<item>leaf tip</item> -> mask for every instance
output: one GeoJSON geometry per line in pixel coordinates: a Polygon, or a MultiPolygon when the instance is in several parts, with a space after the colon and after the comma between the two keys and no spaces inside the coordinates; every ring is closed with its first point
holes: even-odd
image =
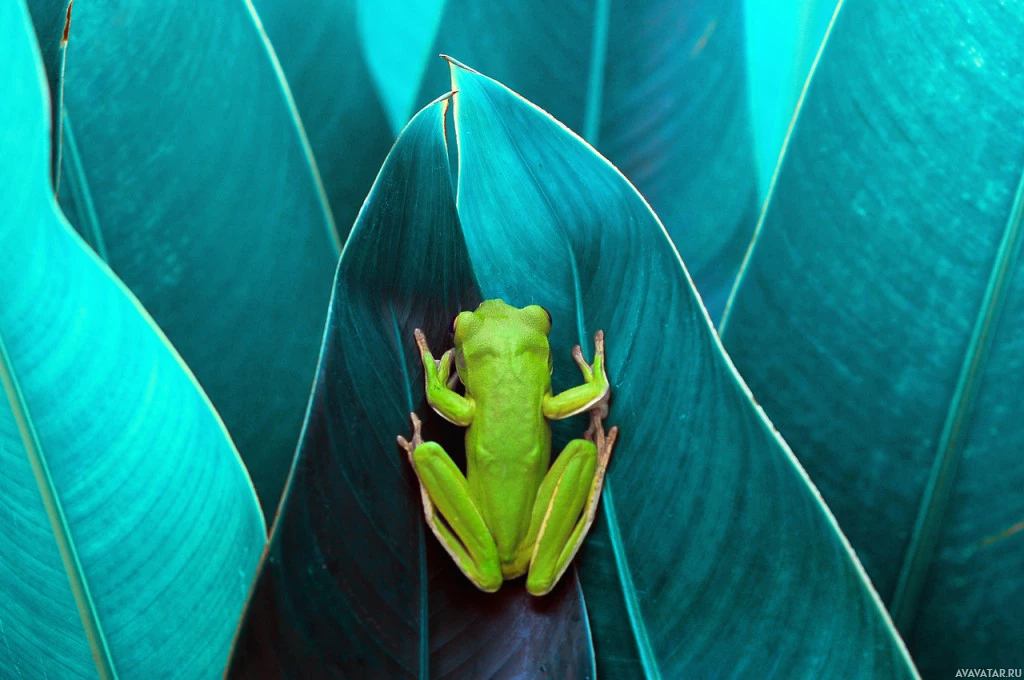
{"type": "Polygon", "coordinates": [[[438,56],[447,61],[451,70],[453,82],[454,83],[456,76],[456,72],[460,70],[470,73],[482,75],[477,71],[448,55],[442,53],[438,56]]]}

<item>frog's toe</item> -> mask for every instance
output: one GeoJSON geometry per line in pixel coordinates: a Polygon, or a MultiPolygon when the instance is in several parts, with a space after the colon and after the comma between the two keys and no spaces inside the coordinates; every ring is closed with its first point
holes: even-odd
{"type": "Polygon", "coordinates": [[[485,564],[480,572],[480,580],[476,584],[479,589],[485,592],[492,593],[499,590],[504,581],[500,568],[495,563],[494,566],[485,564]]]}
{"type": "Polygon", "coordinates": [[[550,576],[542,577],[535,572],[527,576],[526,588],[529,593],[535,596],[542,596],[548,594],[554,587],[558,581],[550,576]]]}

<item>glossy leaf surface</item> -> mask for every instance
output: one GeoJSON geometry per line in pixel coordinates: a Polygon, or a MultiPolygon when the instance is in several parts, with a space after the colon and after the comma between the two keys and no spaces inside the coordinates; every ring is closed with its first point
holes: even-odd
{"type": "Polygon", "coordinates": [[[49,106],[43,68],[28,12],[21,2],[0,3],[0,174],[4,205],[0,217],[0,458],[0,637],[0,678],[154,678],[172,669],[186,677],[217,678],[226,662],[233,631],[265,541],[265,528],[252,485],[219,418],[183,363],[133,297],[71,229],[57,208],[49,175],[49,106]]]}
{"type": "Polygon", "coordinates": [[[808,470],[859,554],[925,676],[950,677],[963,667],[1019,668],[1024,662],[1020,565],[1024,557],[1024,476],[1022,411],[1024,283],[1020,265],[1024,90],[1019,68],[1024,17],[1020,3],[994,4],[964,0],[925,4],[847,0],[842,6],[802,108],[753,250],[724,326],[723,341],[757,397],[808,470]]]}
{"type": "MultiPolygon", "coordinates": [[[[480,593],[460,574],[425,526],[415,475],[394,437],[409,433],[409,411],[427,415],[423,400],[422,366],[413,338],[413,328],[423,328],[437,357],[450,344],[450,322],[461,309],[473,309],[480,300],[456,215],[443,129],[447,98],[420,111],[402,133],[379,175],[345,247],[338,269],[318,374],[297,459],[271,543],[236,646],[232,677],[502,678],[535,677],[544,671],[554,677],[593,677],[590,639],[578,585],[572,576],[548,599],[529,597],[521,583],[506,585],[497,596],[480,593]]],[[[428,416],[425,434],[456,455],[465,431],[428,416]]]]}
{"type": "Polygon", "coordinates": [[[73,42],[66,70],[64,156],[60,197],[73,225],[128,285],[171,339],[216,405],[246,461],[266,510],[273,513],[293,456],[312,379],[337,250],[332,224],[286,87],[247,1],[201,3],[88,1],[75,5],[73,42]]]}
{"type": "MultiPolygon", "coordinates": [[[[529,97],[594,144],[632,179],[661,215],[690,268],[714,318],[718,316],[746,248],[756,217],[756,175],[747,96],[742,3],[728,0],[670,1],[572,0],[568,2],[529,0],[502,3],[455,0],[416,3],[435,11],[443,4],[440,27],[421,18],[422,9],[389,19],[392,31],[368,31],[354,20],[357,14],[391,15],[383,3],[325,0],[303,0],[301,13],[283,0],[257,0],[257,7],[288,74],[325,177],[359,167],[377,167],[382,156],[377,136],[366,137],[367,126],[385,124],[381,105],[390,110],[394,92],[407,92],[411,72],[426,71],[417,102],[425,103],[447,88],[447,66],[433,55],[444,53],[473,64],[529,97]],[[437,32],[432,49],[425,51],[407,35],[437,32]],[[343,83],[347,92],[360,92],[355,102],[322,85],[326,81],[343,83]],[[384,60],[401,60],[409,71],[366,67],[384,60]]],[[[358,208],[363,194],[342,196],[326,182],[339,224],[345,225],[358,208]]]]}
{"type": "MultiPolygon", "coordinates": [[[[755,404],[724,353],[677,254],[659,222],[631,185],[605,160],[543,112],[490,79],[453,66],[459,159],[458,207],[470,255],[485,297],[501,297],[516,305],[543,304],[555,320],[550,338],[555,357],[554,386],[574,385],[579,373],[569,357],[571,345],[581,343],[592,353],[591,334],[605,329],[613,398],[609,422],[621,428],[595,527],[579,561],[601,675],[614,678],[741,677],[914,677],[914,671],[874,592],[818,495],[755,404]]],[[[574,423],[560,436],[579,436],[584,424],[574,423]]]]}

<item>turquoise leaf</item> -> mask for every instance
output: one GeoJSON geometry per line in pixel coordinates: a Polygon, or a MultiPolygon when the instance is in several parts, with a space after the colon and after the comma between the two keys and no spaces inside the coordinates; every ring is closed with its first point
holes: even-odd
{"type": "Polygon", "coordinates": [[[1024,381],[1024,274],[1021,270],[1024,82],[1019,75],[1024,16],[1020,6],[961,0],[927,4],[846,1],[841,7],[799,113],[754,245],[723,327],[723,342],[759,400],[796,452],[852,542],[925,676],[952,677],[961,668],[1020,668],[1024,662],[1020,565],[1024,559],[1024,471],[1021,385],[1024,381]]]}
{"type": "Polygon", "coordinates": [[[338,239],[288,89],[250,5],[244,0],[209,3],[190,9],[175,3],[93,0],[76,4],[66,68],[64,145],[60,200],[73,225],[142,302],[181,353],[223,417],[246,462],[266,512],[272,515],[283,487],[301,425],[338,252],[338,239]]]}
{"type": "Polygon", "coordinates": [[[444,0],[409,0],[399,3],[380,2],[376,0],[356,0],[358,30],[369,71],[395,137],[399,134],[414,112],[420,85],[430,57],[436,57],[432,49],[445,5],[444,0]],[[389,49],[378,48],[387,44],[389,49]]]}
{"type": "Polygon", "coordinates": [[[792,118],[807,78],[837,6],[837,0],[788,0],[784,2],[744,2],[750,98],[757,163],[759,196],[764,200],[792,118]]]}
{"type": "Polygon", "coordinates": [[[225,665],[235,627],[265,542],[265,526],[251,483],[219,417],[187,368],[139,303],[71,229],[56,205],[49,173],[50,105],[42,61],[26,8],[21,2],[0,3],[0,176],[5,205],[0,217],[0,464],[0,514],[6,527],[0,534],[0,676],[7,678],[152,678],[174,673],[193,678],[217,678],[225,665]]]}
{"type": "MultiPolygon", "coordinates": [[[[444,125],[447,96],[423,109],[406,127],[384,164],[348,240],[339,265],[316,382],[294,468],[235,649],[231,677],[306,678],[326,674],[336,677],[427,678],[535,677],[541,672],[556,677],[593,677],[593,657],[579,585],[572,575],[543,603],[532,598],[522,588],[506,589],[497,595],[482,594],[460,574],[425,526],[416,477],[394,438],[409,429],[409,413],[423,402],[422,364],[413,339],[413,328],[422,328],[435,348],[448,340],[451,321],[460,309],[473,309],[481,300],[461,235],[449,171],[444,125]]],[[[426,418],[426,436],[459,451],[462,431],[437,417],[426,418]]]]}

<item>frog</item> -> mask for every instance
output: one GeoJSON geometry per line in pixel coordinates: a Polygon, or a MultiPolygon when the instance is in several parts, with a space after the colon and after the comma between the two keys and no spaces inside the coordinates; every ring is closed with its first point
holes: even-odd
{"type": "Polygon", "coordinates": [[[552,391],[553,358],[549,340],[552,318],[544,307],[534,304],[519,308],[494,298],[455,316],[451,326],[454,344],[436,361],[420,328],[413,333],[423,366],[426,401],[446,421],[465,428],[466,472],[462,471],[439,443],[422,439],[422,422],[415,412],[411,413],[412,439],[396,437],[416,475],[427,525],[464,575],[482,592],[497,592],[506,581],[526,576],[525,587],[530,594],[540,597],[551,592],[567,570],[591,528],[619,427],[604,430],[611,390],[606,370],[604,332],[594,333],[594,362],[588,365],[578,344],[570,352],[583,377],[583,383],[554,395],[552,391]],[[590,421],[582,437],[570,440],[551,464],[552,436],[550,421],[564,419],[588,411],[590,421]]]}

